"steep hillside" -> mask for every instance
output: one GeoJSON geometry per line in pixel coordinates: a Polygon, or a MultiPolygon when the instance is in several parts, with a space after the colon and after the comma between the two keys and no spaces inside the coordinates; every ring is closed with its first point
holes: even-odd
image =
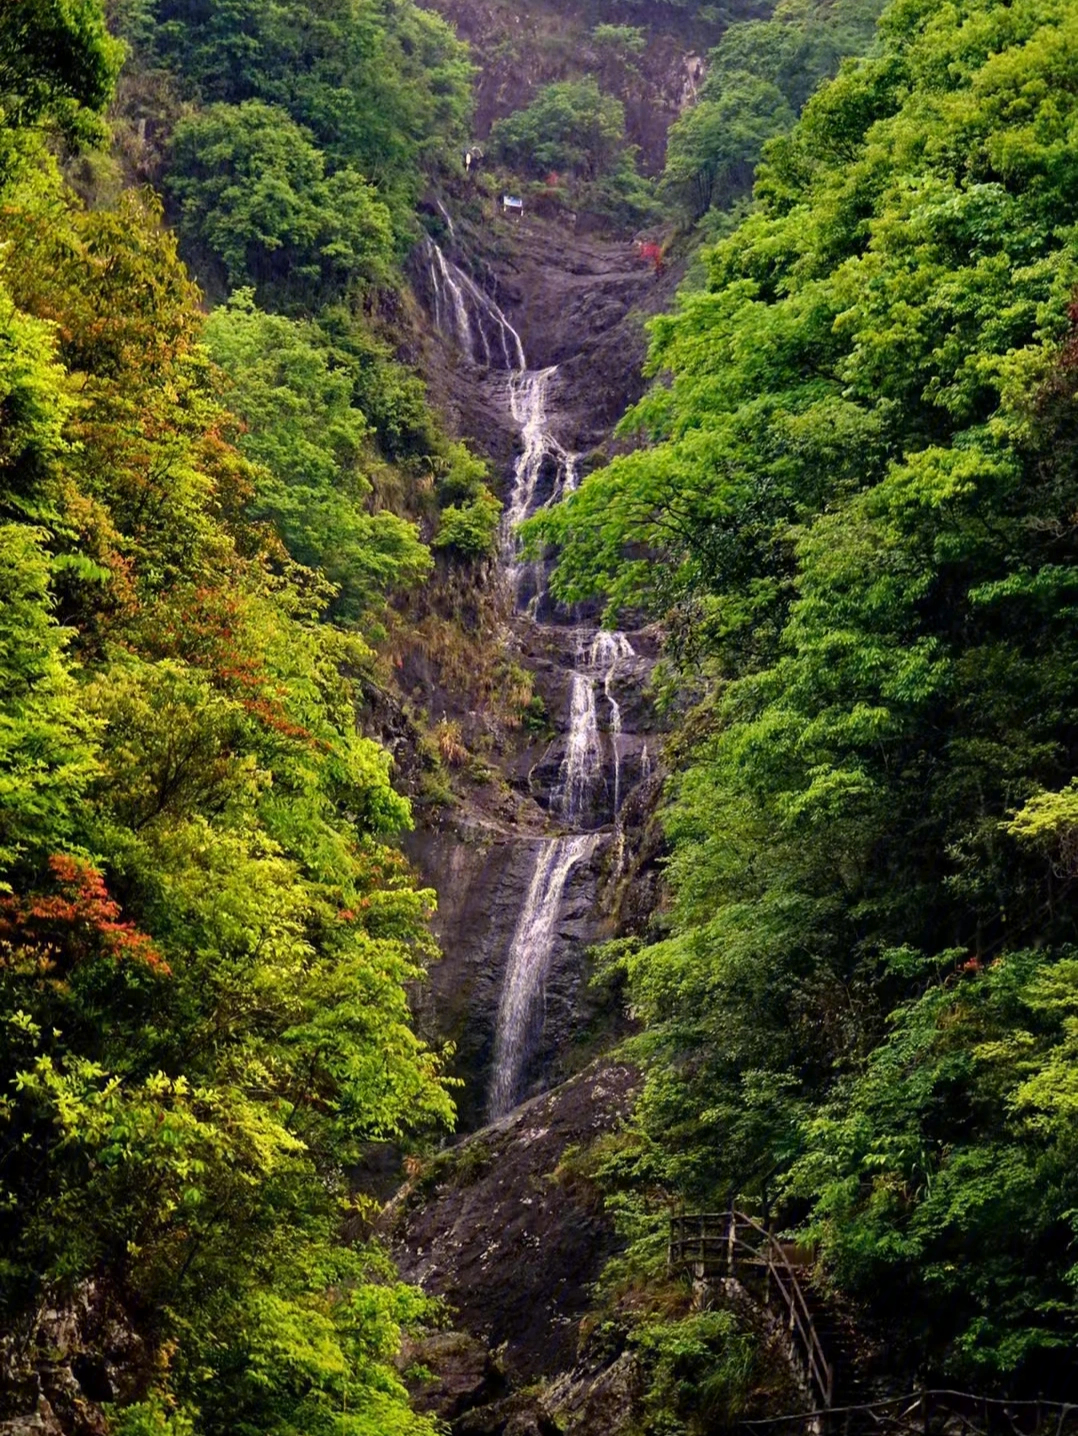
{"type": "Polygon", "coordinates": [[[439,0],[429,6],[445,17],[470,45],[477,68],[474,139],[485,142],[494,121],[526,106],[544,85],[591,74],[625,103],[628,139],[639,147],[645,168],[652,174],[662,169],[668,127],[695,98],[705,71],[706,52],[716,44],[728,22],[767,13],[765,0],[738,0],[734,5],[719,7],[661,3],[627,4],[614,0],[589,0],[581,5],[568,0],[540,0],[522,7],[509,0],[439,0]],[[642,44],[628,49],[614,30],[639,29],[642,44]]]}

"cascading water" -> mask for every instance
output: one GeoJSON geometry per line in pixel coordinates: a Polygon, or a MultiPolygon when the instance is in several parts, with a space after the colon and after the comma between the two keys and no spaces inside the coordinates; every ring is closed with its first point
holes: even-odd
{"type": "MultiPolygon", "coordinates": [[[[496,1020],[492,1082],[487,1106],[492,1120],[507,1114],[521,1098],[542,1022],[545,987],[553,956],[566,890],[574,871],[593,856],[602,835],[594,830],[604,807],[597,801],[607,768],[604,747],[612,749],[612,802],[620,864],[621,710],[613,690],[619,663],[635,654],[623,633],[578,629],[575,661],[570,680],[570,712],[564,754],[550,807],[571,831],[539,843],[533,872],[509,951],[496,1020]],[[608,710],[607,744],[599,725],[596,691],[600,681],[608,710]]],[[[542,565],[522,562],[516,529],[542,503],[554,502],[577,489],[579,456],[566,449],[552,431],[549,406],[558,381],[558,366],[528,369],[521,338],[496,303],[432,241],[426,242],[435,323],[443,333],[451,333],[468,361],[506,372],[508,407],[522,439],[502,527],[502,563],[516,606],[534,619],[546,590],[542,565]]],[[[453,220],[444,214],[451,235],[453,220]]]]}
{"type": "Polygon", "coordinates": [[[559,774],[558,786],[553,796],[553,805],[569,824],[579,825],[586,821],[590,814],[590,802],[595,786],[603,773],[603,753],[598,725],[594,682],[589,675],[578,670],[571,677],[570,721],[564,757],[559,774]]]}
{"type": "Polygon", "coordinates": [[[520,431],[522,449],[515,466],[513,487],[503,516],[502,535],[503,561],[515,605],[519,605],[526,575],[531,575],[534,592],[531,603],[532,617],[543,594],[541,565],[522,563],[515,529],[535,510],[537,494],[545,465],[552,461],[555,470],[552,499],[576,486],[576,456],[569,453],[555,438],[549,426],[548,407],[551,384],[557,374],[557,365],[540,370],[520,369],[512,374],[509,385],[510,412],[520,431]]]}
{"type": "Polygon", "coordinates": [[[427,247],[435,323],[440,332],[446,332],[448,318],[452,318],[452,327],[457,343],[468,358],[474,360],[475,355],[472,328],[464,298],[463,287],[455,276],[441,248],[432,241],[427,241],[427,247]]]}
{"type": "Polygon", "coordinates": [[[447,257],[437,243],[428,238],[424,245],[433,298],[433,315],[436,327],[444,334],[451,328],[458,345],[468,360],[488,368],[499,367],[512,371],[524,371],[526,363],[520,336],[499,307],[463,270],[447,257]],[[446,321],[452,315],[451,327],[446,321]]]}
{"type": "Polygon", "coordinates": [[[489,1116],[494,1120],[510,1112],[519,1099],[523,1075],[541,1023],[543,994],[566,884],[574,868],[594,851],[598,834],[576,834],[544,842],[539,849],[535,869],[509,952],[497,1016],[491,1089],[489,1100],[489,1116]]]}
{"type": "Polygon", "coordinates": [[[456,231],[454,222],[450,213],[444,204],[441,200],[437,200],[436,203],[438,210],[446,222],[448,234],[451,241],[455,241],[456,237],[456,231]]]}
{"type": "Polygon", "coordinates": [[[621,708],[613,693],[613,684],[616,678],[618,666],[621,661],[635,656],[635,652],[626,636],[619,632],[600,630],[594,637],[589,654],[590,664],[605,669],[603,682],[604,694],[608,703],[614,776],[613,790],[613,807],[615,822],[618,821],[621,799],[621,760],[620,743],[622,728],[621,708]]]}

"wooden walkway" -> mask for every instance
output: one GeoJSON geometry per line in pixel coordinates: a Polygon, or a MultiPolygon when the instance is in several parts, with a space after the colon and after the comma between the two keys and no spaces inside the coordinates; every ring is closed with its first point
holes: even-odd
{"type": "Polygon", "coordinates": [[[758,1222],[744,1213],[734,1211],[676,1216],[670,1222],[668,1262],[671,1269],[703,1281],[734,1277],[761,1295],[765,1305],[779,1307],[809,1382],[812,1409],[779,1417],[739,1422],[744,1431],[759,1436],[1078,1436],[1078,1402],[1010,1401],[949,1390],[924,1390],[859,1402],[843,1382],[844,1403],[836,1404],[835,1351],[827,1352],[827,1322],[819,1316],[820,1305],[806,1296],[809,1262],[793,1244],[780,1242],[758,1222]]]}
{"type": "Polygon", "coordinates": [[[834,1394],[834,1371],[824,1352],[808,1302],[791,1256],[792,1248],[776,1240],[773,1235],[751,1217],[735,1210],[722,1213],[709,1213],[671,1218],[668,1259],[671,1269],[687,1272],[700,1281],[727,1276],[763,1280],[765,1305],[779,1304],[810,1381],[817,1408],[826,1410],[832,1406],[834,1394]]]}
{"type": "Polygon", "coordinates": [[[1033,1400],[1017,1401],[992,1398],[946,1389],[930,1389],[850,1406],[833,1407],[825,1412],[805,1412],[757,1420],[744,1420],[739,1423],[745,1432],[761,1436],[1078,1436],[1078,1403],[1033,1400]]]}

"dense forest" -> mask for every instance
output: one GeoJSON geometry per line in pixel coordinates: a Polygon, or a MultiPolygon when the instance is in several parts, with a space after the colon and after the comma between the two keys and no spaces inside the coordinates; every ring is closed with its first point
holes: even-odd
{"type": "Polygon", "coordinates": [[[886,1323],[895,1359],[935,1379],[1064,1396],[1074,1375],[1075,761],[1075,536],[1075,12],[1067,3],[895,3],[885,12],[873,51],[810,100],[796,128],[767,146],[750,215],[707,255],[707,282],[653,327],[650,367],[658,382],[622,425],[635,446],[534,527],[561,547],[556,585],[565,599],[603,595],[614,612],[644,604],[667,625],[669,693],[693,702],[674,739],[668,830],[673,901],[652,941],[614,948],[645,1029],[634,1046],[648,1076],[626,1182],[721,1206],[731,1191],[771,1207],[817,1246],[830,1283],[864,1301],[886,1323]]]}
{"type": "Polygon", "coordinates": [[[451,1327],[454,1311],[397,1275],[365,1173],[378,1153],[410,1187],[455,1126],[453,1048],[416,1024],[438,900],[400,847],[420,808],[466,806],[468,785],[509,793],[495,744],[470,753],[447,694],[457,673],[467,717],[483,700],[519,744],[556,731],[521,662],[497,572],[504,497],[483,444],[440,408],[415,259],[455,227],[485,244],[474,274],[512,273],[514,231],[492,228],[502,191],[518,193],[563,245],[596,234],[625,267],[650,253],[684,282],[648,328],[647,390],[522,532],[564,610],[661,635],[648,690],[664,716],[663,771],[645,818],[661,831],[661,900],[597,951],[595,986],[618,1010],[618,1056],[642,1075],[629,1121],[558,1167],[558,1182],[585,1184],[619,1233],[585,1325],[644,1371],[629,1424],[566,1431],[703,1436],[788,1399],[745,1309],[694,1311],[665,1269],[670,1213],[742,1207],[812,1252],[812,1283],[886,1353],[884,1383],[1067,1401],[1078,1373],[1078,906],[1078,408],[1078,10],[1060,0],[791,0],[731,9],[670,0],[586,6],[587,44],[550,49],[554,76],[483,123],[481,172],[464,182],[461,154],[475,143],[477,64],[449,21],[409,0],[4,0],[0,15],[0,1156],[0,1432],[30,1432],[5,1406],[49,1312],[78,1310],[85,1344],[121,1351],[100,1391],[93,1362],[53,1436],[433,1436],[447,1426],[411,1399],[424,1373],[400,1354],[411,1333],[451,1327]],[[652,164],[631,133],[652,97],[665,27],[707,52],[652,164]],[[401,653],[434,625],[457,667],[409,689],[401,653]]]}
{"type": "Polygon", "coordinates": [[[363,318],[371,283],[392,279],[429,132],[467,103],[467,67],[459,46],[435,19],[405,8],[391,24],[341,3],[303,36],[305,6],[211,9],[177,24],[146,7],[124,9],[122,29],[160,44],[148,77],[165,97],[187,83],[206,99],[174,128],[168,179],[176,232],[146,189],[126,188],[110,202],[104,115],[124,53],[93,0],[19,0],[0,11],[3,297],[0,908],[3,1061],[0,1272],[4,1329],[18,1333],[54,1291],[88,1290],[100,1323],[132,1322],[157,1374],[114,1418],[116,1431],[260,1430],[423,1431],[392,1365],[400,1323],[423,1309],[420,1294],[395,1283],[380,1251],[337,1234],[365,1213],[344,1175],[365,1145],[452,1120],[439,1059],[411,1034],[404,990],[432,953],[425,922],[434,895],[416,888],[394,844],[410,808],[391,786],[387,753],[357,730],[356,710],[389,590],[423,577],[432,561],[412,519],[366,502],[373,486],[411,485],[409,454],[442,452],[446,471],[481,483],[482,467],[440,437],[418,381],[394,363],[363,318]],[[331,66],[348,66],[355,103],[371,114],[360,83],[378,92],[382,131],[335,120],[340,150],[327,160],[313,130],[342,82],[331,66]],[[257,42],[298,46],[311,87],[293,102],[304,124],[276,105],[257,42]],[[240,289],[208,322],[177,250],[177,234],[240,289]],[[353,159],[389,182],[356,180],[353,159]],[[384,60],[406,47],[412,67],[384,60]]]}

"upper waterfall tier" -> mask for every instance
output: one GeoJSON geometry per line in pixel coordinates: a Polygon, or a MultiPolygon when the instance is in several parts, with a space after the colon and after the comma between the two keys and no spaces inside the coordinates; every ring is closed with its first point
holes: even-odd
{"type": "MultiPolygon", "coordinates": [[[[556,605],[546,592],[547,565],[522,556],[517,529],[528,517],[574,490],[580,481],[582,455],[574,447],[580,403],[572,356],[564,364],[529,367],[521,335],[500,304],[431,239],[422,249],[428,304],[455,382],[480,412],[494,416],[514,438],[507,457],[499,562],[514,616],[506,641],[518,653],[531,652],[543,666],[554,736],[532,760],[527,776],[528,792],[558,825],[558,833],[525,833],[510,864],[514,895],[491,960],[498,979],[484,1106],[487,1118],[499,1118],[550,1080],[549,986],[555,986],[558,1033],[565,1031],[566,963],[572,972],[569,991],[576,992],[583,978],[583,951],[600,933],[598,890],[603,869],[620,870],[624,847],[619,815],[623,804],[623,771],[639,776],[639,741],[623,737],[623,700],[639,712],[638,690],[651,660],[639,657],[626,634],[605,630],[556,605]]],[[[441,216],[453,231],[452,216],[441,216]]]]}

